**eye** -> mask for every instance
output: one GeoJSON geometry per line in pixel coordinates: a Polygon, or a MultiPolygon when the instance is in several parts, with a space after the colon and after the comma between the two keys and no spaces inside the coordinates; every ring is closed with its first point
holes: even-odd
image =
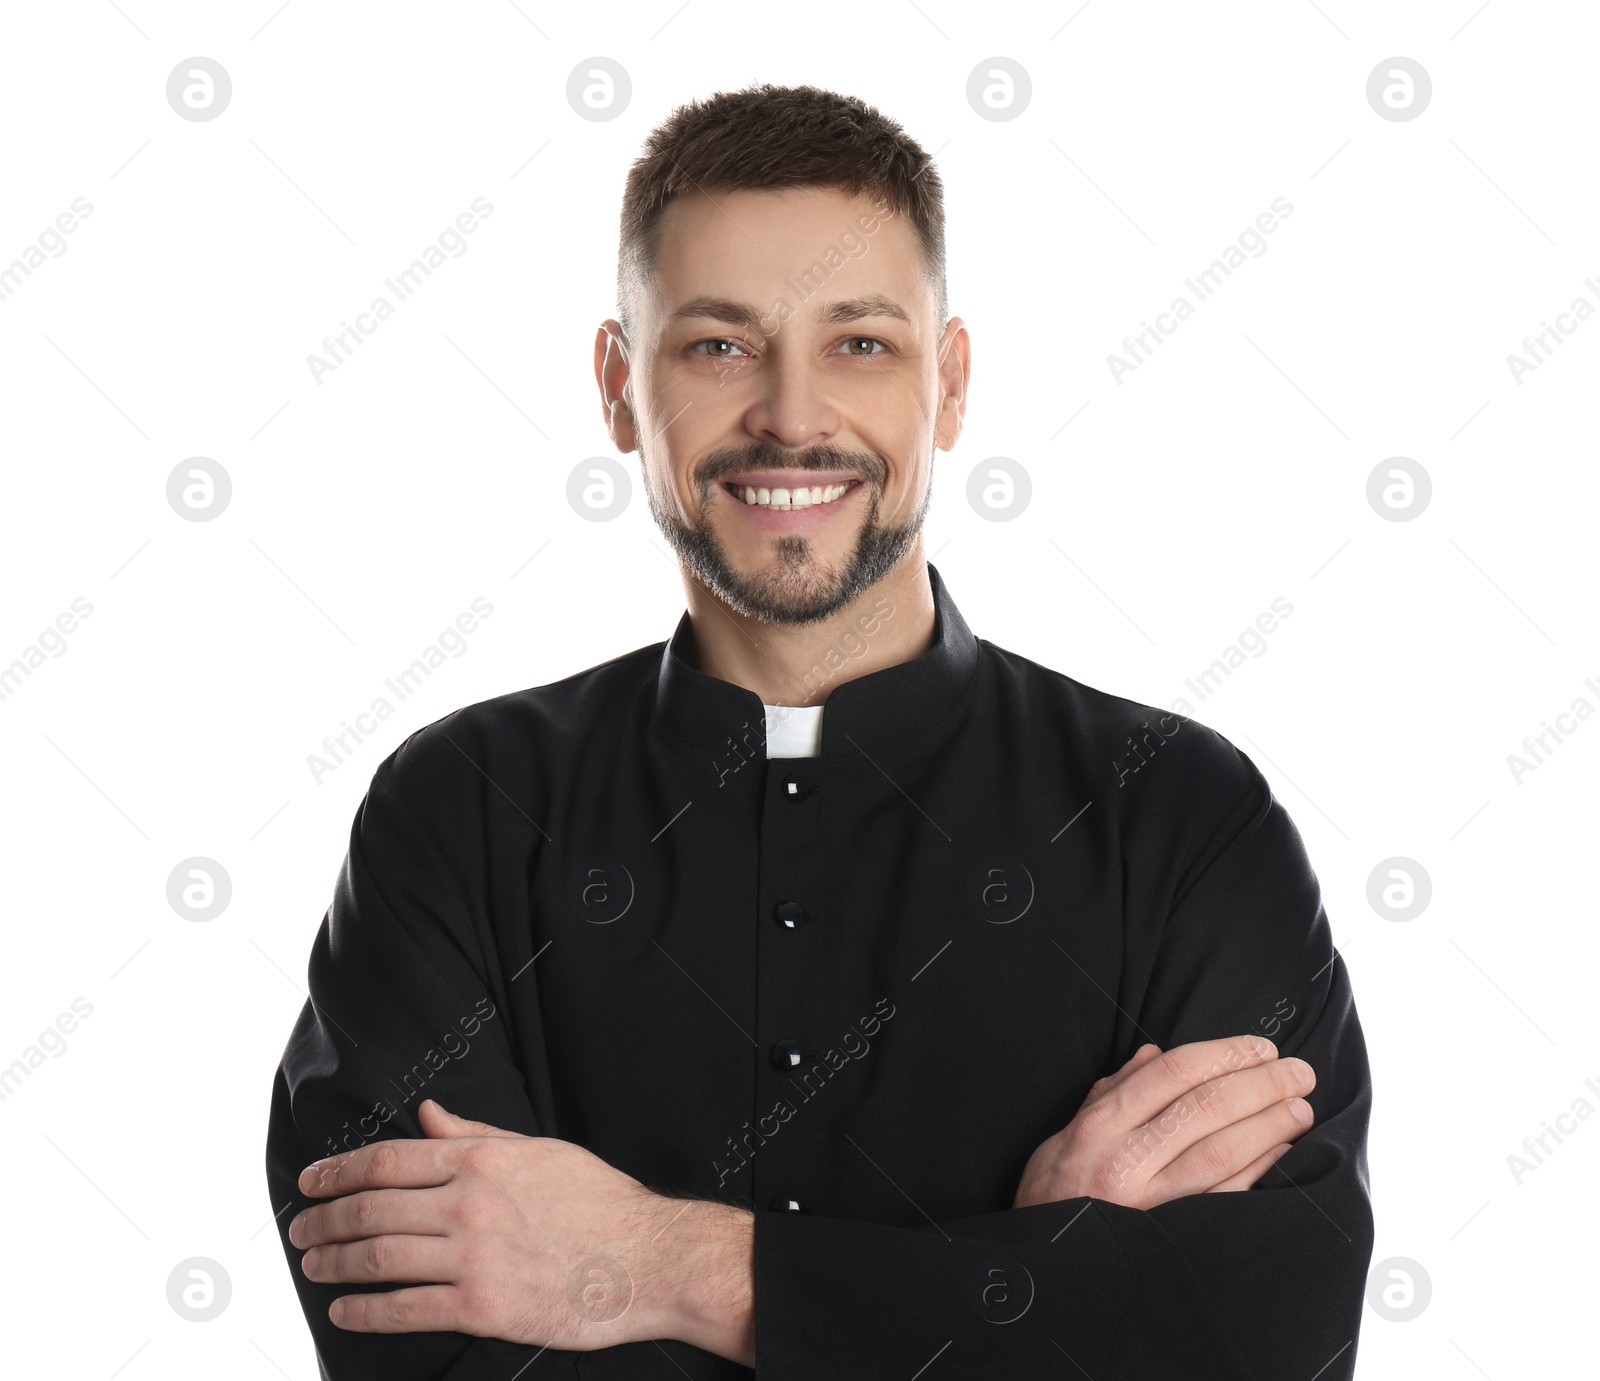
{"type": "MultiPolygon", "coordinates": [[[[698,351],[699,347],[703,345],[716,347],[724,345],[744,352],[745,348],[741,343],[728,338],[714,338],[696,342],[689,347],[690,352],[698,351]]],[[[729,359],[737,356],[718,350],[713,350],[706,353],[705,357],[715,359],[729,359]]]]}
{"type": "MultiPolygon", "coordinates": [[[[889,348],[886,343],[876,338],[861,336],[853,336],[845,339],[841,344],[850,345],[861,342],[869,344],[882,346],[886,352],[889,348]]],[[[869,357],[878,352],[872,351],[846,351],[848,353],[863,357],[869,357]]]]}

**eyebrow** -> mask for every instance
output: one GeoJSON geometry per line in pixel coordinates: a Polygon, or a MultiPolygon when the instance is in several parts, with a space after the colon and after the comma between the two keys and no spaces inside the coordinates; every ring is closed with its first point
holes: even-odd
{"type": "MultiPolygon", "coordinates": [[[[824,324],[840,324],[878,316],[896,319],[909,325],[913,322],[908,312],[891,298],[880,294],[870,294],[865,296],[837,301],[828,305],[822,310],[820,321],[824,324]]],[[[669,320],[684,318],[708,318],[754,330],[761,330],[762,314],[750,306],[727,299],[698,296],[671,313],[669,320]]]]}

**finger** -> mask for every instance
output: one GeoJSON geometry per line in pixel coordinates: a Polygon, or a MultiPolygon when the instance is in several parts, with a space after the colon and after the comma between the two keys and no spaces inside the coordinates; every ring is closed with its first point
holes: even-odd
{"type": "Polygon", "coordinates": [[[460,1327],[465,1312],[458,1289],[451,1285],[428,1285],[392,1291],[344,1295],[330,1306],[330,1318],[337,1326],[353,1332],[390,1333],[438,1331],[466,1331],[460,1327]]]}
{"type": "Polygon", "coordinates": [[[1205,1191],[1249,1166],[1280,1142],[1292,1141],[1308,1130],[1315,1116],[1305,1099],[1295,1098],[1278,1102],[1260,1112],[1212,1133],[1172,1160],[1150,1178],[1151,1191],[1161,1196],[1161,1201],[1205,1191]],[[1302,1111],[1307,1120],[1302,1121],[1296,1110],[1302,1111]]]}
{"type": "Polygon", "coordinates": [[[1210,1129],[1237,1122],[1283,1101],[1309,1094],[1316,1085],[1315,1072],[1307,1062],[1295,1056],[1265,1062],[1258,1066],[1224,1074],[1202,1085],[1185,1100],[1200,1115],[1198,1125],[1210,1129]]]}
{"type": "Polygon", "coordinates": [[[1152,1058],[1104,1096],[1118,1130],[1131,1131],[1163,1113],[1184,1096],[1210,1082],[1277,1059],[1277,1048],[1262,1036],[1246,1035],[1180,1045],[1152,1058]]]}
{"type": "Polygon", "coordinates": [[[1161,1047],[1153,1043],[1147,1043],[1140,1046],[1122,1067],[1103,1081],[1109,1087],[1117,1085],[1138,1069],[1143,1067],[1162,1053],[1161,1047]]]}
{"type": "Polygon", "coordinates": [[[487,1123],[462,1117],[446,1109],[434,1099],[427,1099],[419,1107],[419,1116],[426,1134],[431,1137],[487,1136],[518,1137],[522,1135],[487,1123]]]}
{"type": "Polygon", "coordinates": [[[1268,1151],[1238,1174],[1212,1187],[1208,1192],[1235,1192],[1249,1189],[1292,1147],[1292,1143],[1281,1143],[1268,1151]]]}
{"type": "Polygon", "coordinates": [[[445,1237],[382,1235],[358,1242],[328,1244],[307,1251],[300,1267],[308,1279],[319,1282],[372,1284],[385,1282],[452,1283],[459,1268],[459,1250],[445,1237]]]}
{"type": "Polygon", "coordinates": [[[1143,1126],[1123,1136],[1118,1161],[1128,1169],[1136,1168],[1150,1181],[1188,1155],[1189,1161],[1164,1181],[1164,1199],[1206,1191],[1277,1142],[1295,1137],[1305,1128],[1286,1114],[1290,1101],[1308,1107],[1297,1095],[1315,1085],[1314,1075],[1305,1062],[1293,1057],[1224,1075],[1187,1094],[1143,1126]],[[1241,1139],[1265,1138],[1246,1154],[1241,1139]],[[1250,1124],[1250,1119],[1271,1113],[1270,1121],[1250,1124]],[[1237,1126],[1246,1129],[1227,1138],[1221,1134],[1237,1126]],[[1222,1159],[1226,1150],[1232,1159],[1222,1159]]]}
{"type": "Polygon", "coordinates": [[[291,1244],[304,1248],[398,1233],[437,1236],[448,1235],[452,1227],[447,1198],[437,1189],[390,1189],[363,1191],[308,1208],[289,1226],[291,1244]]]}
{"type": "Polygon", "coordinates": [[[1085,1099],[1085,1103],[1095,1101],[1119,1085],[1132,1073],[1146,1064],[1161,1053],[1161,1048],[1153,1043],[1144,1044],[1116,1071],[1095,1081],[1085,1099]]]}
{"type": "Polygon", "coordinates": [[[452,1176],[459,1153],[450,1142],[425,1139],[396,1138],[379,1141],[314,1163],[302,1171],[297,1185],[306,1196],[346,1194],[361,1189],[388,1187],[428,1187],[447,1183],[452,1176]]]}

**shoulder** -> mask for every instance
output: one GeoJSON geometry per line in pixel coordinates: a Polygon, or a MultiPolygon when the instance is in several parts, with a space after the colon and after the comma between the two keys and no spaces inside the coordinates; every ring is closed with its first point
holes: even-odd
{"type": "Polygon", "coordinates": [[[463,706],[413,731],[380,764],[373,779],[413,801],[456,787],[475,791],[474,781],[523,781],[531,771],[543,775],[561,772],[564,759],[590,740],[594,726],[627,714],[653,694],[665,642],[660,640],[555,681],[498,695],[463,706]]]}
{"type": "Polygon", "coordinates": [[[1187,714],[1094,686],[982,639],[1002,701],[1015,700],[1014,712],[1049,726],[1052,738],[1058,738],[1084,788],[1098,799],[1110,799],[1128,814],[1180,811],[1186,815],[1199,814],[1214,820],[1263,791],[1265,779],[1249,756],[1221,732],[1187,714]]]}

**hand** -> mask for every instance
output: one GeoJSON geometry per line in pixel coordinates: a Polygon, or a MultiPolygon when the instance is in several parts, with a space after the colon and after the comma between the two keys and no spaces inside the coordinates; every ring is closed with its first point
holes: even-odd
{"type": "Polygon", "coordinates": [[[308,1278],[321,1282],[430,1282],[406,1289],[346,1294],[331,1305],[330,1320],[356,1332],[452,1331],[565,1350],[590,1351],[637,1340],[674,1336],[660,1288],[665,1249],[656,1240],[678,1206],[577,1145],[559,1139],[526,1136],[456,1117],[429,1099],[418,1111],[427,1139],[386,1139],[316,1163],[301,1173],[300,1190],[308,1196],[343,1196],[305,1210],[289,1228],[292,1244],[310,1248],[301,1264],[308,1278]]]}
{"type": "Polygon", "coordinates": [[[1246,1036],[1180,1045],[1163,1054],[1155,1044],[1143,1045],[1120,1070],[1095,1082],[1074,1120],[1035,1150],[1024,1171],[1014,1208],[1087,1196],[1145,1210],[1188,1194],[1245,1190],[1255,1183],[1311,1124],[1312,1110],[1303,1097],[1316,1083],[1309,1064],[1296,1058],[1278,1060],[1276,1046],[1260,1036],[1246,1036]]]}

